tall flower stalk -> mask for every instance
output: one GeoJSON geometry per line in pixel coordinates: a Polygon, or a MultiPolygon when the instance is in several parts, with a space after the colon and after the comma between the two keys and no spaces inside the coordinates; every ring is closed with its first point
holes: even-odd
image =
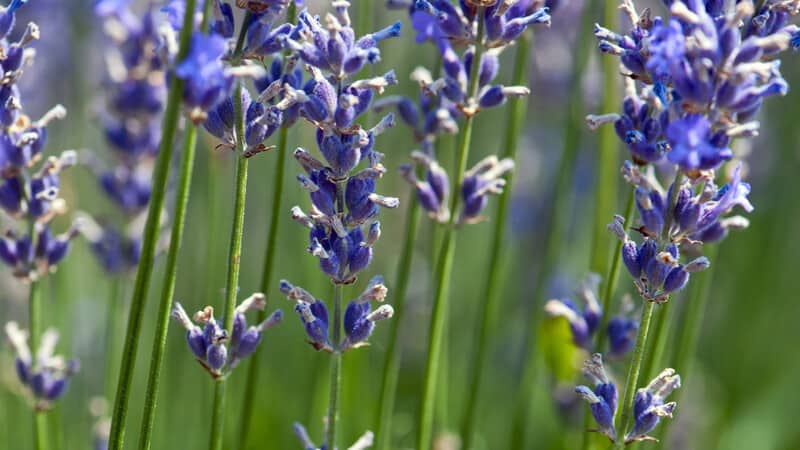
{"type": "MultiPolygon", "coordinates": [[[[280,126],[277,149],[276,147],[277,157],[273,180],[270,219],[261,280],[261,292],[268,292],[272,283],[275,266],[275,257],[277,253],[277,242],[282,206],[286,159],[289,151],[288,144],[288,137],[289,129],[297,118],[293,118],[290,122],[285,122],[280,126]]],[[[245,449],[249,441],[254,407],[257,396],[257,391],[260,368],[262,361],[259,355],[261,350],[257,350],[249,366],[245,386],[242,410],[240,418],[241,424],[239,449],[245,449]]],[[[287,7],[286,19],[289,24],[295,21],[297,14],[296,5],[293,0],[287,7]]],[[[272,79],[268,78],[260,80],[260,84],[265,88],[270,84],[272,79]]],[[[259,311],[258,316],[259,320],[263,320],[267,316],[263,311],[259,311]]],[[[283,74],[284,81],[288,81],[285,74],[283,74]]],[[[298,79],[303,79],[301,74],[298,79]]],[[[288,74],[294,76],[299,74],[288,74]]]]}
{"type": "Polygon", "coordinates": [[[734,156],[729,144],[733,138],[754,136],[760,124],[752,120],[766,97],[785,93],[788,87],[773,56],[789,47],[799,28],[786,22],[789,17],[800,12],[796,6],[767,0],[755,8],[751,1],[737,3],[727,10],[724,2],[674,1],[669,6],[669,18],[652,17],[649,10],[637,11],[631,0],[624,0],[622,7],[634,28],[628,35],[621,35],[596,24],[595,29],[601,51],[619,56],[626,79],[626,92],[622,113],[588,117],[593,126],[611,122],[631,153],[632,160],[625,163],[621,172],[635,190],[634,200],[639,213],[639,226],[631,227],[618,215],[609,227],[621,241],[620,255],[644,304],[633,355],[627,370],[621,413],[617,414],[617,389],[604,372],[599,353],[585,364],[584,373],[596,384],[594,389],[581,385],[575,391],[590,404],[593,417],[617,450],[635,441],[652,439],[649,435],[663,417],[671,417],[677,403],[664,400],[681,382],[673,369],[665,369],[647,387],[636,390],[644,361],[657,359],[657,354],[645,355],[654,309],[670,300],[670,296],[688,284],[691,274],[710,267],[709,258],[700,255],[704,246],[723,239],[731,229],[746,228],[747,218],[727,215],[737,206],[748,212],[753,209],[748,199],[751,186],[741,181],[742,164],[736,165],[727,184],[718,188],[716,171],[734,156]],[[673,180],[665,188],[651,164],[660,166],[673,180]],[[626,227],[641,236],[640,244],[631,238],[626,227]]]}
{"type": "MultiPolygon", "coordinates": [[[[177,275],[177,264],[179,251],[181,247],[193,173],[197,141],[197,129],[196,124],[189,122],[184,137],[184,145],[182,151],[182,159],[176,195],[174,218],[165,270],[165,279],[162,288],[151,355],[151,359],[146,390],[144,408],[139,439],[139,449],[146,450],[150,448],[154,428],[156,407],[159,390],[161,373],[166,345],[171,303],[174,294],[177,275]]],[[[201,32],[207,32],[212,4],[214,2],[218,19],[215,23],[218,29],[224,19],[220,3],[205,0],[202,12],[202,21],[200,27],[201,32]]]]}
{"type": "Polygon", "coordinates": [[[4,75],[1,82],[0,102],[3,106],[0,116],[0,137],[3,143],[0,153],[0,208],[15,224],[0,236],[0,261],[10,269],[19,282],[27,284],[29,289],[28,308],[28,330],[23,329],[14,321],[4,324],[5,333],[16,354],[15,365],[17,378],[33,412],[33,441],[35,450],[47,450],[50,446],[46,414],[66,392],[70,378],[79,369],[77,360],[68,361],[54,353],[59,333],[54,329],[43,330],[44,317],[42,279],[55,270],[68,253],[70,242],[78,233],[78,221],[64,234],[54,235],[51,226],[52,219],[67,212],[66,201],[60,197],[60,176],[62,171],[76,164],[78,155],[73,151],[65,151],[59,156],[42,157],[47,138],[47,127],[53,120],[62,119],[67,111],[60,105],[54,107],[38,120],[34,120],[25,114],[17,85],[25,69],[32,64],[34,52],[30,48],[40,35],[39,27],[32,21],[14,41],[9,35],[15,26],[16,12],[25,2],[16,0],[0,10],[1,63],[4,75]]]}
{"type": "MultiPolygon", "coordinates": [[[[377,218],[380,207],[395,208],[400,204],[398,199],[377,194],[374,188],[386,170],[381,163],[383,155],[376,150],[376,138],[395,122],[390,114],[372,128],[365,129],[355,121],[369,109],[374,96],[397,82],[393,71],[374,78],[351,80],[365,65],[377,62],[380,52],[377,46],[382,41],[399,35],[400,23],[356,39],[348,12],[349,2],[334,2],[334,11],[325,17],[324,22],[305,11],[300,13],[298,26],[305,31],[287,40],[287,45],[305,63],[313,81],[303,90],[301,116],[316,128],[316,138],[322,160],[300,147],[293,154],[305,172],[296,178],[309,194],[312,205],[307,214],[298,206],[292,207],[292,219],[310,230],[308,251],[319,259],[319,267],[334,285],[331,318],[326,304],[307,291],[283,279],[280,284],[281,291],[293,302],[314,350],[330,352],[329,393],[324,448],[337,448],[339,399],[342,355],[347,351],[363,346],[374,329],[375,322],[390,318],[395,310],[386,304],[372,310],[371,303],[384,301],[387,291],[380,276],[373,277],[362,294],[344,306],[344,287],[357,282],[357,275],[367,268],[372,259],[373,249],[381,234],[377,218]],[[354,173],[363,160],[367,166],[354,173]]],[[[299,426],[298,433],[306,446],[311,442],[299,426]]]]}
{"type": "Polygon", "coordinates": [[[107,37],[114,43],[105,50],[106,76],[104,87],[109,91],[99,118],[103,126],[104,136],[113,156],[111,167],[98,156],[86,154],[87,164],[93,170],[104,193],[122,213],[123,219],[121,226],[104,217],[93,220],[87,216],[81,231],[91,245],[91,249],[103,268],[113,279],[106,323],[106,384],[104,393],[109,399],[114,395],[117,377],[117,363],[124,312],[124,296],[128,278],[138,264],[141,248],[144,214],[151,195],[150,182],[161,133],[160,127],[167,90],[164,75],[164,61],[154,53],[163,45],[162,37],[158,34],[156,12],[147,10],[142,18],[136,17],[126,4],[98,2],[94,12],[104,23],[107,37]]]}
{"type": "MultiPolygon", "coordinates": [[[[514,173],[512,172],[506,177],[507,187],[499,197],[490,252],[487,266],[489,273],[483,295],[483,309],[479,315],[480,319],[477,343],[473,352],[471,369],[467,371],[469,378],[467,386],[472,386],[467,396],[466,408],[461,426],[460,433],[464,442],[463,449],[473,449],[473,440],[476,433],[476,416],[486,363],[487,356],[496,322],[499,301],[501,297],[503,272],[503,257],[506,249],[505,245],[507,222],[511,200],[514,173]]],[[[515,161],[522,127],[525,120],[527,105],[526,99],[515,98],[510,101],[503,156],[515,161]]],[[[526,82],[527,68],[531,48],[529,35],[523,34],[518,40],[512,80],[512,85],[520,85],[526,82]]]]}
{"type": "Polygon", "coordinates": [[[497,52],[512,43],[532,24],[549,22],[548,9],[535,2],[497,2],[488,7],[481,2],[468,1],[455,6],[443,1],[421,1],[414,4],[415,12],[424,14],[416,19],[415,28],[426,31],[439,47],[442,55],[444,78],[430,82],[428,89],[452,103],[463,117],[457,153],[452,196],[448,199],[447,177],[436,161],[435,156],[425,155],[416,159],[432,174],[431,166],[440,171],[437,177],[425,183],[414,182],[420,198],[430,199],[426,207],[437,221],[445,225],[444,233],[434,275],[435,290],[428,345],[428,352],[419,417],[417,448],[424,450],[430,448],[433,435],[433,421],[442,352],[442,343],[446,327],[447,300],[454,255],[456,226],[481,221],[480,213],[486,205],[490,193],[500,193],[506,181],[500,177],[513,168],[513,161],[509,159],[500,160],[494,156],[486,158],[467,172],[467,166],[475,115],[481,110],[498,106],[508,98],[527,95],[530,90],[521,86],[490,85],[497,73],[498,65],[497,52]],[[470,46],[461,61],[450,42],[470,46]]]}
{"type": "MultiPolygon", "coordinates": [[[[163,208],[169,169],[172,159],[173,148],[181,107],[184,82],[171,73],[166,107],[163,118],[161,139],[155,165],[150,202],[142,238],[142,246],[131,303],[125,341],[121,359],[119,377],[112,415],[108,446],[108,450],[121,450],[123,445],[129,403],[144,310],[152,274],[152,269],[160,227],[160,218],[163,208]]],[[[177,60],[185,58],[189,51],[193,25],[193,14],[186,14],[183,21],[177,60]]],[[[195,0],[186,0],[186,7],[190,12],[195,10],[195,0]]]]}

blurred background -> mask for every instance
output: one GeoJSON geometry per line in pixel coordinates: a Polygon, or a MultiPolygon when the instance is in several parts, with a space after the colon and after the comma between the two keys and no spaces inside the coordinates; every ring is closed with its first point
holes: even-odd
{"type": "MultiPolygon", "coordinates": [[[[771,100],[761,116],[762,135],[737,149],[746,159],[754,209],[749,230],[734,233],[720,246],[694,370],[685,380],[670,447],[687,449],[800,449],[800,432],[795,417],[800,408],[800,360],[796,346],[800,343],[800,296],[797,281],[800,246],[800,206],[796,176],[800,171],[800,61],[790,52],[781,70],[792,87],[787,97],[771,100]]],[[[571,294],[588,269],[596,172],[595,136],[581,123],[573,129],[564,124],[599,110],[601,78],[595,40],[584,28],[600,18],[596,1],[565,0],[554,14],[551,28],[536,28],[528,79],[532,91],[519,154],[501,310],[479,413],[479,445],[486,449],[508,449],[511,421],[532,314],[539,314],[546,299],[571,294]],[[554,182],[567,133],[579,137],[568,203],[552,204],[554,182]],[[542,271],[550,214],[565,214],[556,262],[542,271]],[[579,79],[578,106],[568,110],[576,54],[587,53],[591,56],[579,79]],[[535,297],[536,283],[544,283],[546,296],[535,297]]],[[[110,157],[96,116],[103,99],[103,50],[108,44],[87,0],[32,0],[20,13],[17,23],[33,20],[42,28],[35,64],[24,75],[23,103],[32,117],[38,117],[54,103],[64,103],[70,115],[52,126],[46,155],[66,149],[89,149],[100,158],[110,157]]],[[[127,308],[134,274],[115,280],[105,274],[84,241],[78,240],[57,273],[46,280],[44,322],[61,330],[60,353],[80,358],[83,368],[50,418],[59,432],[53,448],[63,450],[91,449],[96,418],[90,408],[91,398],[103,397],[108,348],[121,342],[125,322],[114,324],[115,335],[107,335],[108,311],[115,287],[122,287],[127,308]]],[[[300,420],[319,440],[327,401],[328,355],[314,352],[305,342],[304,330],[275,284],[267,293],[270,311],[281,307],[288,314],[282,325],[265,333],[261,384],[255,408],[258,449],[298,449],[290,424],[300,420]]],[[[222,302],[233,195],[233,154],[217,149],[210,135],[201,134],[175,297],[191,311],[222,302]]],[[[486,221],[461,231],[450,302],[448,362],[437,420],[440,431],[457,430],[466,398],[470,353],[476,336],[492,226],[486,221]]],[[[201,449],[207,444],[213,381],[190,357],[180,326],[171,325],[153,449],[201,449]]],[[[413,448],[431,302],[431,229],[425,221],[417,245],[401,339],[405,349],[393,433],[397,448],[413,448]]],[[[341,413],[341,442],[351,442],[373,425],[389,326],[378,326],[369,347],[345,354],[341,413]]],[[[583,404],[577,404],[571,389],[580,377],[574,369],[542,372],[535,391],[537,406],[527,427],[538,449],[577,449],[576,431],[582,427],[583,404]]],[[[243,296],[258,289],[265,247],[275,153],[266,153],[251,160],[241,283],[243,296]]],[[[308,203],[293,177],[287,176],[275,278],[286,278],[326,300],[333,291],[308,253],[306,230],[290,221],[289,206],[308,203]]],[[[376,29],[397,20],[404,21],[403,37],[385,42],[376,74],[394,68],[401,82],[387,93],[417,97],[417,88],[407,75],[418,65],[434,66],[435,51],[430,45],[415,46],[405,11],[387,10],[375,0],[373,21],[376,29]]],[[[0,449],[31,449],[28,407],[18,394],[10,347],[0,346],[0,449]]],[[[136,443],[150,346],[163,271],[164,257],[158,259],[145,319],[127,435],[128,443],[136,443]]],[[[77,167],[64,174],[62,190],[72,210],[113,217],[116,213],[88,169],[77,167]]],[[[411,190],[396,171],[416,144],[401,123],[378,139],[377,149],[385,153],[387,170],[379,192],[408,199],[411,190]]],[[[368,274],[384,274],[391,293],[406,215],[403,207],[382,212],[383,235],[368,274]]],[[[508,107],[484,112],[476,122],[470,165],[487,154],[499,152],[508,107]]],[[[5,270],[0,271],[0,322],[27,320],[27,290],[5,270]]],[[[232,375],[226,430],[231,443],[240,428],[239,412],[247,362],[232,375]]],[[[308,125],[292,128],[289,146],[313,147],[308,125]]],[[[500,82],[511,80],[514,49],[503,54],[500,82]]],[[[622,273],[615,302],[625,293],[636,294],[626,273],[622,273]]],[[[555,332],[550,348],[569,348],[569,338],[555,332]]],[[[452,141],[444,140],[441,153],[445,168],[452,157],[452,141]]],[[[582,356],[565,350],[558,358],[576,367],[582,356]]],[[[326,2],[306,1],[312,12],[324,13],[326,2]]],[[[628,191],[620,177],[619,213],[628,191]]],[[[678,319],[688,296],[675,296],[678,319]]],[[[369,277],[346,293],[355,298],[369,277]]],[[[667,352],[675,352],[678,340],[670,336],[667,352]]],[[[61,217],[55,228],[67,227],[70,217],[61,217]]],[[[290,158],[287,174],[300,172],[290,158]]],[[[612,366],[618,379],[625,375],[620,367],[612,366]]]]}

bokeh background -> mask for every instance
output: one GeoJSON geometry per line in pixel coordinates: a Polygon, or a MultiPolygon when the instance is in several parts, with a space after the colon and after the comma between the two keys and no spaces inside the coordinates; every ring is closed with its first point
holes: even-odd
{"type": "MultiPolygon", "coordinates": [[[[800,203],[796,177],[800,170],[800,55],[787,54],[782,72],[793,88],[786,97],[771,100],[762,115],[762,135],[736,150],[745,157],[755,207],[749,231],[733,233],[720,247],[693,372],[686,379],[669,446],[687,449],[800,449],[800,430],[796,423],[800,393],[798,256],[800,252],[800,203]]],[[[570,294],[588,269],[596,172],[596,137],[580,122],[585,114],[598,111],[601,84],[598,52],[591,34],[580,30],[599,19],[599,1],[564,0],[549,29],[537,28],[528,75],[531,91],[514,190],[502,304],[479,414],[479,443],[484,449],[508,449],[513,407],[517,395],[527,333],[547,297],[570,294]],[[579,138],[568,201],[553,205],[555,178],[567,135],[579,138]],[[549,267],[541,268],[552,214],[563,214],[557,257],[549,267]],[[577,89],[571,83],[577,56],[590,54],[577,89]],[[540,282],[547,296],[534,295],[540,282]],[[569,98],[579,99],[570,111],[569,98]]],[[[19,21],[36,20],[42,31],[35,65],[25,72],[23,100],[33,118],[61,102],[70,110],[68,119],[52,125],[47,155],[69,148],[89,149],[103,159],[109,156],[95,113],[102,102],[103,50],[106,44],[88,0],[33,0],[21,11],[19,21]]],[[[56,274],[47,280],[45,323],[61,330],[60,352],[81,358],[83,368],[50,419],[59,431],[54,450],[91,449],[95,422],[90,399],[103,396],[109,352],[119,352],[125,318],[110,318],[107,311],[121,285],[127,307],[133,275],[115,281],[106,274],[80,239],[56,274]]],[[[319,438],[327,399],[328,357],[306,346],[303,329],[275,285],[268,291],[269,309],[281,308],[288,313],[284,324],[265,333],[264,369],[255,409],[258,449],[297,449],[291,423],[300,420],[319,438]]],[[[232,209],[233,155],[216,149],[208,134],[201,137],[175,297],[191,310],[221,303],[232,209]]],[[[440,431],[457,430],[468,390],[466,378],[486,276],[491,223],[470,226],[460,233],[451,298],[448,362],[437,420],[440,431]]],[[[192,361],[179,326],[170,329],[154,442],[154,449],[201,449],[207,444],[213,381],[192,361]]],[[[401,340],[405,349],[393,434],[397,448],[412,448],[431,303],[431,228],[423,224],[416,251],[401,340]]],[[[388,326],[378,326],[370,347],[345,354],[341,423],[342,442],[349,442],[374,425],[388,326]]],[[[577,407],[571,388],[575,379],[560,379],[545,369],[535,390],[537,407],[527,426],[537,449],[575,449],[583,410],[577,407]]],[[[269,152],[251,160],[241,283],[242,294],[257,290],[265,247],[275,155],[269,152]]],[[[289,220],[288,207],[308,202],[292,177],[287,176],[276,273],[328,300],[332,289],[306,251],[306,231],[289,220]]],[[[403,19],[404,36],[386,42],[376,73],[395,68],[401,83],[388,93],[416,96],[416,87],[407,76],[416,65],[434,65],[434,48],[414,45],[405,11],[387,11],[379,0],[373,0],[375,28],[403,19]]],[[[0,450],[31,449],[28,407],[18,395],[9,346],[0,346],[0,450]]],[[[143,330],[127,439],[136,443],[151,340],[164,260],[159,258],[143,330]]],[[[63,191],[72,209],[113,217],[115,213],[89,170],[78,167],[63,175],[63,191]]],[[[381,192],[409,199],[409,188],[395,171],[415,145],[401,124],[380,138],[378,148],[388,156],[381,192]]],[[[406,214],[402,208],[382,212],[384,234],[369,273],[384,273],[391,292],[406,214]]],[[[500,151],[507,107],[478,117],[471,160],[500,151]]],[[[27,320],[27,291],[5,270],[0,271],[0,322],[27,320]]],[[[241,420],[238,414],[247,364],[233,374],[226,427],[229,442],[235,442],[241,420]]],[[[291,131],[290,145],[311,146],[308,126],[298,126],[291,131]]],[[[504,55],[500,80],[510,81],[513,50],[504,55]]],[[[634,287],[623,273],[615,301],[634,287]]],[[[689,298],[680,294],[674,299],[678,321],[689,298]]],[[[452,141],[444,140],[441,159],[452,160],[452,141]]],[[[323,13],[326,2],[308,1],[309,9],[323,13]]],[[[678,350],[675,335],[668,340],[667,352],[678,350]]],[[[626,189],[621,186],[617,210],[621,212],[626,189]]],[[[368,276],[348,292],[355,297],[368,276]]],[[[291,160],[288,174],[300,172],[291,160]]],[[[569,342],[556,342],[555,348],[566,348],[569,342]]]]}

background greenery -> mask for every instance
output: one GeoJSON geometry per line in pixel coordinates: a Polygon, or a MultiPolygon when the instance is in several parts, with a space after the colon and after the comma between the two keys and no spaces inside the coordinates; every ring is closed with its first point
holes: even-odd
{"type": "MultiPolygon", "coordinates": [[[[791,89],[787,97],[773,100],[762,115],[762,135],[745,149],[755,208],[749,231],[732,234],[720,249],[693,374],[686,378],[671,447],[696,449],[799,449],[800,434],[795,415],[800,404],[798,344],[800,340],[797,261],[800,254],[800,205],[795,175],[800,172],[800,93],[791,89]]],[[[533,298],[546,238],[546,227],[563,140],[568,84],[577,47],[595,45],[594,40],[575,42],[582,6],[579,1],[564,1],[549,29],[537,29],[529,76],[532,90],[515,186],[502,310],[479,414],[479,445],[493,449],[507,448],[512,413],[532,308],[539,311],[548,296],[570,294],[587,269],[592,227],[592,197],[595,186],[595,137],[582,127],[570,201],[557,206],[568,218],[552,279],[546,281],[547,297],[533,298]]],[[[43,30],[36,64],[28,69],[23,100],[35,118],[52,103],[63,102],[71,112],[68,119],[53,126],[47,154],[67,148],[87,148],[107,156],[95,114],[102,101],[102,49],[106,44],[85,0],[35,0],[23,9],[26,19],[37,21],[43,30]]],[[[114,283],[96,262],[84,242],[78,241],[60,270],[46,282],[44,322],[61,330],[60,352],[81,358],[83,369],[50,418],[58,432],[54,448],[64,450],[91,448],[94,418],[90,412],[90,398],[103,395],[109,342],[118,346],[125,328],[118,324],[110,338],[105,334],[114,283]]],[[[291,422],[304,422],[319,441],[327,396],[328,354],[316,354],[306,343],[302,327],[275,284],[268,293],[269,309],[282,308],[287,313],[285,323],[265,334],[264,368],[255,412],[258,449],[296,449],[291,422]]],[[[175,295],[190,310],[222,302],[226,249],[232,209],[233,155],[215,150],[208,135],[202,135],[175,295]]],[[[456,430],[469,388],[465,376],[483,289],[491,226],[484,223],[466,228],[460,235],[451,299],[449,362],[438,430],[456,430]]],[[[154,440],[154,449],[200,449],[207,443],[213,382],[192,360],[179,326],[171,327],[154,440]]],[[[430,307],[430,227],[424,224],[418,243],[401,340],[405,351],[399,386],[394,435],[399,448],[411,448],[419,398],[430,307]]],[[[388,326],[378,326],[370,347],[345,354],[340,434],[346,443],[373,427],[388,326]]],[[[530,429],[537,449],[575,448],[583,410],[576,407],[571,382],[543,374],[530,429]]],[[[269,152],[251,161],[241,291],[246,295],[258,287],[271,205],[268,193],[276,157],[269,152]]],[[[328,300],[333,290],[306,251],[306,231],[289,220],[288,207],[308,202],[292,177],[287,177],[276,273],[328,300]]],[[[376,73],[395,68],[400,82],[389,94],[417,95],[408,75],[417,64],[433,66],[434,49],[415,45],[404,11],[385,11],[376,0],[376,27],[400,18],[406,23],[402,38],[386,42],[376,73]]],[[[0,449],[30,449],[30,416],[18,395],[9,346],[0,347],[0,449]]],[[[377,140],[389,168],[379,191],[408,200],[410,190],[394,170],[415,146],[402,124],[377,140]]],[[[63,177],[65,196],[73,209],[100,214],[115,214],[88,170],[76,167],[63,177]]],[[[368,274],[384,273],[391,292],[405,215],[402,209],[382,212],[383,236],[368,274]]],[[[481,114],[476,123],[472,161],[499,150],[506,112],[501,109],[481,114]]],[[[4,270],[0,275],[0,322],[26,321],[26,290],[4,270]]],[[[598,54],[594,51],[582,79],[583,103],[578,116],[597,111],[600,84],[598,54]]],[[[136,443],[149,351],[142,350],[138,363],[127,441],[136,443]]],[[[246,372],[244,364],[229,380],[233,392],[225,430],[232,449],[239,427],[238,408],[246,372]]],[[[795,55],[788,54],[782,71],[790,84],[800,82],[800,65],[795,55]]],[[[291,131],[290,145],[312,146],[306,125],[291,131]]],[[[154,317],[160,281],[152,288],[146,317],[154,317]]],[[[499,80],[510,80],[512,52],[506,53],[499,80]]],[[[155,324],[144,322],[142,348],[148,349],[155,324]]],[[[629,279],[623,273],[618,295],[632,291],[629,279]]],[[[355,297],[369,277],[365,276],[345,294],[355,297]]],[[[132,280],[126,276],[120,281],[128,303],[132,280]]],[[[452,159],[451,141],[444,142],[442,160],[452,159]]],[[[157,263],[155,280],[161,280],[163,257],[157,263]]],[[[685,295],[674,298],[679,311],[687,300],[685,295]]],[[[674,352],[677,341],[672,335],[667,350],[674,352]]],[[[312,10],[323,11],[317,3],[310,1],[312,10]]],[[[289,174],[299,169],[290,161],[289,174]]]]}

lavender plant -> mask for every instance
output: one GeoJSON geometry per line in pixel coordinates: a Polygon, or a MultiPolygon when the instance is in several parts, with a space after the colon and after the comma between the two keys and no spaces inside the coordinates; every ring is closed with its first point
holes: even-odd
{"type": "Polygon", "coordinates": [[[136,267],[140,256],[143,213],[147,207],[151,194],[150,180],[161,134],[160,126],[166,95],[164,72],[164,41],[158,29],[158,19],[152,10],[147,10],[141,18],[136,16],[125,3],[105,1],[95,5],[95,12],[103,21],[105,33],[114,45],[107,48],[105,56],[106,78],[102,86],[110,92],[105,99],[105,106],[99,115],[106,141],[113,155],[113,164],[109,167],[92,155],[87,154],[89,167],[93,170],[104,193],[122,213],[125,221],[121,227],[103,219],[82,229],[102,267],[111,274],[128,273],[136,267]]]}
{"type": "MultiPolygon", "coordinates": [[[[756,7],[749,1],[738,2],[730,8],[717,1],[668,2],[669,18],[652,17],[648,9],[638,13],[631,0],[625,0],[622,5],[634,28],[628,35],[621,35],[596,24],[595,29],[601,51],[619,56],[626,81],[626,95],[622,113],[588,117],[591,126],[611,122],[631,153],[632,161],[624,164],[622,173],[633,187],[641,225],[630,228],[641,236],[639,244],[626,232],[623,218],[617,216],[609,227],[622,242],[620,257],[634,280],[634,285],[644,302],[640,327],[629,369],[619,418],[610,396],[579,387],[577,392],[591,403],[593,415],[603,431],[620,449],[630,442],[646,439],[660,417],[671,416],[675,404],[662,401],[681,381],[669,368],[649,386],[635,393],[655,304],[662,304],[689,282],[690,274],[710,267],[709,259],[699,255],[703,246],[720,240],[732,229],[746,228],[747,218],[728,215],[737,205],[749,213],[753,208],[748,199],[751,186],[741,181],[741,162],[733,171],[730,181],[720,187],[716,183],[716,173],[723,163],[732,159],[731,139],[756,135],[760,124],[753,119],[766,97],[785,94],[788,85],[779,72],[780,63],[774,56],[789,47],[799,28],[786,22],[800,11],[798,3],[764,1],[756,7]],[[665,189],[650,163],[675,177],[665,189]]],[[[595,369],[595,377],[603,387],[609,384],[595,369]]],[[[601,360],[597,354],[593,367],[601,360]]]]}
{"type": "Polygon", "coordinates": [[[9,35],[15,26],[15,12],[26,2],[15,0],[0,12],[0,34],[2,38],[0,62],[4,74],[0,88],[0,102],[3,106],[0,114],[2,149],[0,153],[0,207],[14,223],[9,225],[0,241],[0,258],[18,279],[29,286],[29,329],[23,331],[15,321],[6,324],[5,331],[17,354],[15,362],[17,378],[29,396],[34,412],[34,444],[37,449],[48,449],[45,412],[65,393],[69,379],[78,369],[77,361],[66,362],[63,358],[53,356],[58,334],[53,328],[42,333],[42,303],[41,280],[55,269],[68,253],[70,242],[78,233],[77,222],[65,233],[54,236],[51,225],[52,218],[67,212],[66,203],[59,195],[60,175],[63,170],[74,165],[77,159],[75,151],[65,151],[59,157],[51,156],[43,160],[43,152],[47,139],[47,127],[52,120],[63,118],[67,111],[59,104],[36,121],[25,114],[17,85],[24,71],[33,61],[34,52],[30,45],[39,38],[39,27],[30,22],[18,40],[12,40],[9,35]]]}
{"type": "Polygon", "coordinates": [[[189,117],[196,123],[203,123],[207,130],[223,141],[221,145],[234,151],[238,159],[236,170],[236,191],[229,254],[224,311],[224,322],[221,327],[213,316],[213,308],[207,307],[202,314],[195,315],[196,319],[206,325],[201,337],[198,329],[177,304],[172,315],[187,328],[187,340],[196,357],[215,379],[215,395],[209,448],[220,449],[223,444],[223,421],[226,399],[225,380],[239,361],[253,353],[261,339],[261,332],[279,321],[281,316],[279,311],[256,326],[247,328],[244,313],[250,309],[263,309],[266,303],[263,294],[256,294],[236,307],[245,207],[248,158],[269,149],[263,142],[278,129],[286,118],[293,122],[292,113],[297,101],[290,86],[285,91],[283,78],[279,77],[269,84],[259,96],[252,100],[240,81],[234,81],[235,76],[261,77],[263,70],[256,64],[242,64],[246,42],[256,55],[264,56],[280,50],[282,41],[294,29],[288,23],[271,30],[272,26],[283,14],[288,2],[274,2],[262,5],[250,4],[235,45],[230,55],[226,50],[226,38],[233,37],[234,26],[232,8],[228,5],[217,2],[213,8],[215,20],[211,27],[214,32],[208,36],[197,33],[193,36],[190,53],[176,65],[176,75],[186,79],[184,95],[189,111],[189,117]],[[280,94],[287,95],[276,105],[269,103],[280,94]],[[230,61],[230,68],[223,65],[223,55],[230,61]],[[230,89],[236,84],[231,96],[230,89]]]}
{"type": "Polygon", "coordinates": [[[433,214],[439,222],[447,225],[436,270],[436,291],[431,322],[428,356],[420,413],[417,447],[424,450],[430,447],[432,434],[432,418],[442,341],[445,327],[445,312],[455,247],[454,231],[455,226],[482,221],[481,213],[488,201],[488,194],[500,194],[505,183],[502,176],[513,168],[514,161],[490,156],[477,163],[471,170],[466,170],[474,116],[482,110],[499,106],[509,98],[528,95],[529,91],[525,86],[505,86],[492,84],[499,68],[498,53],[513,42],[532,24],[549,23],[548,9],[535,2],[489,2],[467,1],[456,6],[444,1],[416,1],[414,5],[415,28],[421,31],[420,36],[434,40],[437,44],[442,56],[444,76],[425,87],[453,104],[464,117],[455,174],[455,191],[450,199],[445,198],[448,191],[447,177],[435,162],[435,157],[417,158],[417,162],[438,178],[429,178],[428,184],[420,183],[409,174],[408,178],[416,187],[421,206],[433,214]],[[469,46],[461,59],[452,44],[469,46]]]}
{"type": "Polygon", "coordinates": [[[313,80],[305,91],[297,91],[298,98],[302,99],[301,117],[316,127],[317,144],[325,162],[300,147],[293,154],[305,172],[296,178],[309,194],[312,205],[308,213],[297,206],[292,209],[292,219],[310,229],[308,251],[319,259],[319,267],[334,285],[333,311],[330,318],[325,302],[285,280],[280,282],[281,291],[291,300],[296,301],[295,309],[304,325],[310,343],[315,350],[331,352],[330,390],[325,447],[335,448],[338,416],[338,400],[341,381],[341,359],[344,352],[364,345],[374,328],[374,322],[392,317],[392,306],[383,305],[373,310],[370,303],[384,301],[387,291],[381,276],[373,277],[365,291],[343,309],[344,286],[355,283],[358,274],[367,268],[372,259],[374,246],[381,234],[378,218],[379,207],[394,208],[399,205],[398,199],[376,194],[376,181],[386,172],[381,162],[383,155],[375,149],[375,138],[395,123],[392,115],[388,115],[372,128],[365,129],[355,121],[368,110],[375,95],[397,82],[393,71],[368,79],[348,80],[366,65],[376,63],[381,55],[377,45],[383,40],[397,36],[400,30],[399,23],[356,39],[348,11],[350,4],[345,1],[333,2],[334,13],[325,16],[325,25],[306,11],[300,13],[298,27],[300,32],[286,39],[286,44],[305,62],[313,80]],[[367,167],[354,172],[363,161],[367,167]]]}

